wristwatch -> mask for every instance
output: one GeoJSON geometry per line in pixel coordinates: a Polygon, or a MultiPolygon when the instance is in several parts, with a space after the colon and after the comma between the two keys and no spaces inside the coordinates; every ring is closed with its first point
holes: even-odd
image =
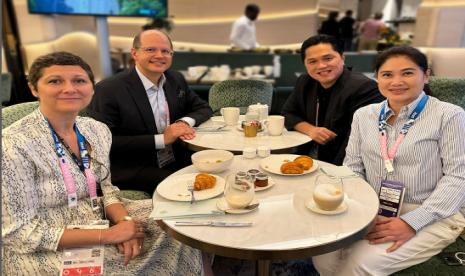
{"type": "Polygon", "coordinates": [[[134,219],[130,216],[124,216],[124,217],[116,222],[117,225],[119,222],[126,221],[130,221],[134,219]]]}

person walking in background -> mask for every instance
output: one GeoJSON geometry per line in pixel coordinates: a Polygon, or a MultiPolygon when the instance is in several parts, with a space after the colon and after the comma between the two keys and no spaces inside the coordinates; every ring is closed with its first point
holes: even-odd
{"type": "Polygon", "coordinates": [[[251,50],[259,47],[260,46],[256,38],[256,31],[255,22],[257,19],[260,12],[260,8],[255,4],[248,4],[245,9],[245,14],[238,19],[233,23],[231,32],[230,36],[230,40],[233,47],[245,50],[251,50]]]}
{"type": "Polygon", "coordinates": [[[386,26],[382,21],[383,14],[380,12],[376,12],[373,18],[368,19],[361,24],[358,48],[358,51],[367,50],[376,50],[381,31],[386,26]]]}
{"type": "Polygon", "coordinates": [[[321,27],[319,31],[319,34],[329,35],[335,37],[339,44],[340,36],[340,31],[339,24],[337,20],[339,13],[336,11],[331,11],[328,16],[327,20],[323,21],[321,27]]]}
{"type": "Polygon", "coordinates": [[[353,15],[353,11],[351,10],[347,10],[344,17],[339,21],[339,25],[341,42],[343,44],[343,48],[344,52],[353,50],[354,29],[355,19],[351,16],[353,15]]]}

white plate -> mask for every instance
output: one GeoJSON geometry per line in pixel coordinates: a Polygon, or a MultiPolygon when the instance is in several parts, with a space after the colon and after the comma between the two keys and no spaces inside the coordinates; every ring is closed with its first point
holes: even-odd
{"type": "Polygon", "coordinates": [[[268,177],[268,185],[264,187],[259,187],[255,186],[255,190],[256,192],[266,190],[270,188],[275,185],[275,180],[270,177],[268,177]]]}
{"type": "Polygon", "coordinates": [[[287,154],[274,154],[261,160],[260,162],[260,166],[265,170],[272,173],[280,175],[289,176],[296,176],[308,174],[317,170],[318,166],[318,162],[314,159],[313,161],[313,165],[309,170],[305,170],[302,174],[285,174],[281,173],[280,167],[284,162],[286,160],[292,161],[296,158],[300,156],[301,155],[287,154]]]}
{"type": "MultiPolygon", "coordinates": [[[[257,209],[258,209],[259,205],[257,205],[257,207],[253,209],[235,209],[231,208],[224,197],[217,199],[217,207],[218,209],[227,213],[234,214],[242,214],[251,212],[257,209]]],[[[259,203],[258,199],[256,198],[254,198],[250,204],[250,205],[259,203]]]]}
{"type": "MultiPolygon", "coordinates": [[[[158,194],[165,198],[169,200],[178,201],[191,201],[191,195],[187,188],[189,184],[194,182],[195,178],[198,173],[192,173],[190,174],[186,174],[170,177],[164,180],[158,185],[156,190],[158,194]]],[[[221,177],[211,174],[213,176],[217,179],[216,185],[212,188],[199,191],[194,191],[194,196],[196,200],[203,200],[212,198],[217,196],[223,193],[225,184],[225,180],[221,177]]]]}
{"type": "Polygon", "coordinates": [[[306,202],[305,206],[312,211],[319,214],[328,215],[333,215],[340,214],[344,212],[348,209],[348,205],[347,204],[344,200],[339,207],[334,210],[330,211],[320,209],[315,203],[312,198],[306,202]]]}
{"type": "Polygon", "coordinates": [[[224,119],[223,116],[212,116],[211,119],[213,122],[219,122],[224,123],[224,119]]]}

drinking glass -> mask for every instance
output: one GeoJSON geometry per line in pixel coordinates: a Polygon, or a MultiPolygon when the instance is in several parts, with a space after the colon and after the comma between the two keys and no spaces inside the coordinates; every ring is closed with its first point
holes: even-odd
{"type": "Polygon", "coordinates": [[[313,199],[317,207],[321,209],[321,210],[330,211],[337,209],[342,203],[344,199],[344,194],[342,182],[340,178],[330,176],[322,174],[317,176],[313,193],[313,199]]]}
{"type": "Polygon", "coordinates": [[[224,193],[226,201],[232,209],[240,209],[244,208],[250,204],[254,198],[254,184],[252,179],[248,176],[236,177],[236,172],[233,172],[226,177],[226,184],[224,193]]]}

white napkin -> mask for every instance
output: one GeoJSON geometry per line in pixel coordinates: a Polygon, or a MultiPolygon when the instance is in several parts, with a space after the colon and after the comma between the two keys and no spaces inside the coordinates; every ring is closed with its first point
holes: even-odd
{"type": "Polygon", "coordinates": [[[322,172],[330,176],[341,178],[358,177],[359,175],[352,171],[346,166],[332,166],[328,167],[322,167],[320,168],[322,172]]]}
{"type": "Polygon", "coordinates": [[[157,202],[154,203],[154,207],[151,214],[150,213],[150,218],[157,219],[180,218],[198,217],[207,216],[222,215],[226,213],[217,209],[216,204],[217,198],[212,199],[199,201],[192,204],[189,202],[169,201],[157,202]]]}

